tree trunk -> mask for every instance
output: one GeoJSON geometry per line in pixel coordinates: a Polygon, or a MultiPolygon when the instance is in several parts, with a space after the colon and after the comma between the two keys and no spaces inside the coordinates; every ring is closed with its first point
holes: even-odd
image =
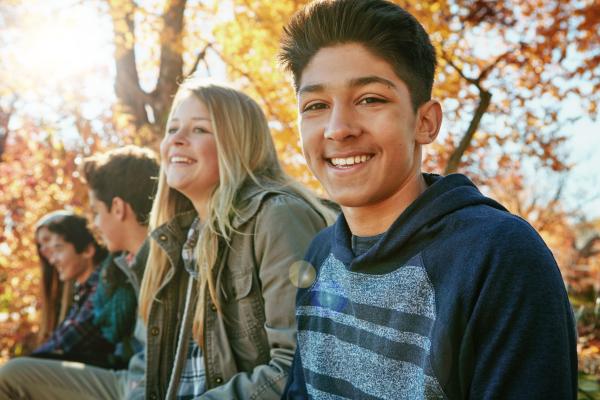
{"type": "Polygon", "coordinates": [[[186,0],[169,0],[165,6],[165,9],[162,17],[163,21],[163,29],[160,35],[161,52],[160,59],[160,67],[158,80],[156,88],[152,93],[153,101],[152,106],[155,120],[154,123],[158,126],[160,131],[165,126],[168,115],[173,99],[178,87],[178,83],[183,77],[183,42],[184,12],[186,5],[186,0]]]}
{"type": "Polygon", "coordinates": [[[162,17],[163,25],[160,35],[161,50],[158,81],[154,90],[150,93],[145,92],[140,86],[135,54],[135,19],[136,6],[133,0],[108,0],[113,23],[115,47],[116,78],[115,83],[115,92],[124,112],[130,115],[135,128],[139,132],[143,129],[149,129],[156,140],[160,137],[170,109],[173,97],[177,90],[177,84],[183,76],[183,40],[184,12],[187,0],[167,0],[162,17]]]}
{"type": "Polygon", "coordinates": [[[490,104],[492,95],[489,91],[480,89],[480,101],[471,121],[467,131],[461,140],[458,147],[453,152],[450,157],[444,173],[445,175],[456,172],[460,163],[461,158],[470,145],[474,135],[479,127],[482,117],[487,110],[490,104]]]}
{"type": "Polygon", "coordinates": [[[148,100],[148,96],[140,87],[135,54],[135,40],[134,19],[136,6],[133,0],[109,0],[110,11],[113,22],[115,52],[114,56],[116,65],[116,69],[115,92],[126,113],[131,115],[134,124],[137,129],[150,122],[145,107],[148,100]]]}

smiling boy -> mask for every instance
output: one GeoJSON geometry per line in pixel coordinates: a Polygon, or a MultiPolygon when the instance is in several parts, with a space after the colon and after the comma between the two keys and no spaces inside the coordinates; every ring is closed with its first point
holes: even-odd
{"type": "Polygon", "coordinates": [[[298,347],[284,399],[323,398],[410,399],[431,398],[525,398],[568,399],[576,397],[577,369],[574,320],[560,273],[549,249],[529,224],[510,213],[494,200],[484,197],[464,175],[441,176],[421,173],[422,147],[435,141],[443,117],[439,102],[430,98],[436,63],[434,48],[422,26],[405,9],[384,0],[332,0],[314,2],[296,14],[285,29],[280,57],[284,67],[292,73],[298,99],[303,150],[309,167],[333,200],[340,204],[343,212],[334,226],[326,229],[315,238],[306,256],[318,274],[310,287],[299,290],[297,300],[298,347]]]}

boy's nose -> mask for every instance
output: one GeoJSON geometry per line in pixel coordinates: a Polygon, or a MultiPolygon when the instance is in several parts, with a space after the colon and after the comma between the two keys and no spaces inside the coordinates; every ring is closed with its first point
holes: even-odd
{"type": "Polygon", "coordinates": [[[340,141],[352,137],[360,135],[361,130],[356,123],[352,112],[346,107],[340,106],[334,107],[327,125],[324,131],[324,136],[326,139],[340,141]]]}

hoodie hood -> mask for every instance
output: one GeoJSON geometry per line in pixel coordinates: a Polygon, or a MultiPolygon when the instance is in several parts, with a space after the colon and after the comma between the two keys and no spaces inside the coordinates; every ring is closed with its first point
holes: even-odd
{"type": "Polygon", "coordinates": [[[433,235],[440,220],[448,217],[453,213],[464,208],[481,205],[487,206],[506,211],[504,207],[492,199],[485,197],[467,177],[461,174],[452,174],[445,177],[432,174],[423,174],[428,187],[397,219],[375,244],[365,253],[356,258],[351,247],[351,240],[352,234],[342,213],[334,225],[333,254],[351,270],[365,272],[372,272],[369,267],[375,265],[382,266],[378,269],[386,270],[386,264],[392,263],[397,266],[399,261],[406,260],[417,251],[425,246],[433,235]]]}

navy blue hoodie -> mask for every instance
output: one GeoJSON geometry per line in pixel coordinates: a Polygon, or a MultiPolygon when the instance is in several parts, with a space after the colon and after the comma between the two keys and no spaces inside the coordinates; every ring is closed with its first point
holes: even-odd
{"type": "Polygon", "coordinates": [[[522,219],[509,213],[498,203],[483,196],[465,176],[456,174],[445,177],[425,175],[429,188],[407,208],[384,234],[365,252],[356,257],[351,246],[352,235],[343,215],[314,239],[305,258],[316,269],[316,278],[310,287],[299,290],[297,301],[298,345],[284,399],[324,398],[381,399],[576,399],[577,384],[576,334],[572,312],[559,270],[550,251],[532,227],[522,219]]]}

